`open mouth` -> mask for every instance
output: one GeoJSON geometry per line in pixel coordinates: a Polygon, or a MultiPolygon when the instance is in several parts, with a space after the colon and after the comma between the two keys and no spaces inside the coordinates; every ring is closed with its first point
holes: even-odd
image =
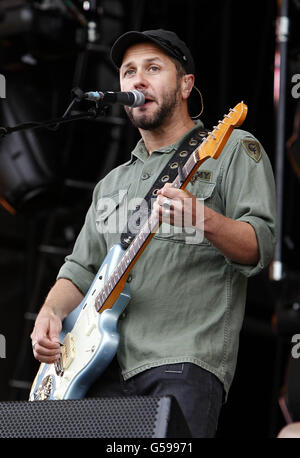
{"type": "Polygon", "coordinates": [[[148,105],[154,102],[154,100],[150,98],[146,97],[145,100],[145,104],[144,102],[143,106],[148,105]]]}

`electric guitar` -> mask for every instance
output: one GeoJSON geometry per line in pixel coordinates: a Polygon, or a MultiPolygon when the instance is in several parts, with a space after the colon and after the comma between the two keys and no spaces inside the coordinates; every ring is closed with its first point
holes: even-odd
{"type": "MultiPolygon", "coordinates": [[[[152,212],[126,250],[119,244],[114,245],[109,251],[83,300],[65,320],[60,335],[61,349],[61,356],[58,362],[51,364],[41,363],[30,392],[29,400],[55,400],[83,398],[89,387],[101,374],[110,363],[117,351],[120,337],[117,331],[118,320],[131,298],[127,278],[132,268],[158,229],[160,224],[159,220],[152,212]]],[[[192,153],[179,174],[172,183],[173,187],[184,189],[200,165],[208,158],[218,158],[230,135],[234,128],[242,124],[247,114],[247,106],[242,102],[232,108],[202,142],[200,146],[192,153]]]]}

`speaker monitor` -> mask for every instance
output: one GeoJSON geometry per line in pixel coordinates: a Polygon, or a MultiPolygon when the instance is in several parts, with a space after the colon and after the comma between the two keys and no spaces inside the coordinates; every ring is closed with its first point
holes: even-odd
{"type": "Polygon", "coordinates": [[[189,430],[179,406],[174,398],[170,396],[161,397],[155,396],[131,396],[133,397],[99,398],[89,398],[77,400],[23,401],[16,401],[0,402],[0,438],[166,438],[191,437],[189,430]]]}

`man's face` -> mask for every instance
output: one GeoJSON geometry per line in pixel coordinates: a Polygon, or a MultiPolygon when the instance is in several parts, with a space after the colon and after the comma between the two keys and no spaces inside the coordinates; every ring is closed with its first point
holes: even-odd
{"type": "Polygon", "coordinates": [[[139,90],[145,95],[146,101],[144,105],[135,108],[129,107],[125,108],[127,114],[134,125],[138,128],[149,130],[155,129],[161,126],[175,111],[180,102],[180,82],[178,78],[175,65],[169,57],[158,47],[154,44],[150,43],[139,43],[128,48],[124,55],[122,65],[120,69],[120,85],[122,91],[139,90]]]}

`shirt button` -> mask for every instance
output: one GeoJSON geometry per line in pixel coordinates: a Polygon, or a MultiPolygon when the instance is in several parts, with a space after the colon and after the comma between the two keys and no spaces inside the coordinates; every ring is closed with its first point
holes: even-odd
{"type": "Polygon", "coordinates": [[[132,280],[132,276],[133,275],[129,274],[127,280],[127,281],[129,284],[132,280]]]}
{"type": "Polygon", "coordinates": [[[144,180],[145,180],[149,178],[150,176],[150,174],[149,173],[145,173],[140,177],[144,180]]]}

